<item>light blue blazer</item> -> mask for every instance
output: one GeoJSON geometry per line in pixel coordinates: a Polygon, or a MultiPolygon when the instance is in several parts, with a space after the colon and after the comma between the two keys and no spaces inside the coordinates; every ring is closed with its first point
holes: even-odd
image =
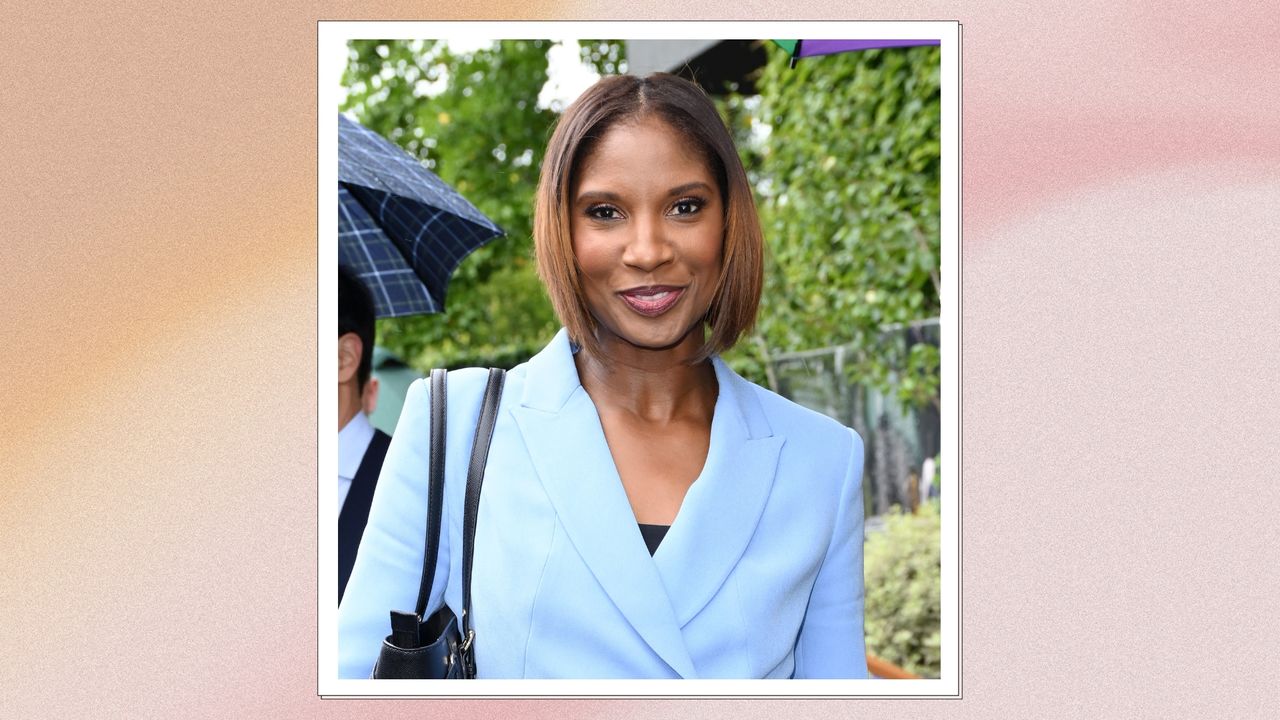
{"type": "MultiPolygon", "coordinates": [[[[478,678],[866,678],[863,626],[863,443],[855,432],[747,381],[713,358],[718,390],[706,463],[655,555],[650,556],[618,476],[594,404],[580,384],[566,331],[562,330],[544,351],[508,373],[485,475],[477,528],[472,587],[478,678]]],[[[365,534],[339,612],[339,676],[367,679],[389,626],[389,610],[413,611],[423,565],[429,448],[429,383],[420,380],[411,387],[379,480],[365,534]]],[[[471,369],[449,373],[444,533],[428,614],[444,603],[461,610],[461,541],[465,472],[487,371],[471,369]]]]}

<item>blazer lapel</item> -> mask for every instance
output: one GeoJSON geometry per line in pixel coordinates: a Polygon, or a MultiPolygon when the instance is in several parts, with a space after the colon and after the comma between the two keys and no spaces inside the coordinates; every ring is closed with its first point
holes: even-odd
{"type": "Polygon", "coordinates": [[[562,329],[550,345],[529,362],[521,402],[512,411],[535,469],[572,544],[610,599],[646,643],[683,678],[696,677],[696,672],[682,636],[663,581],[644,544],[611,455],[594,404],[580,384],[566,332],[562,329]]]}
{"type": "Polygon", "coordinates": [[[701,474],[688,491],[676,519],[653,558],[666,587],[671,589],[670,598],[678,623],[683,627],[715,596],[744,553],[764,509],[772,487],[783,438],[774,435],[751,385],[731,371],[718,357],[713,360],[720,389],[713,418],[708,456],[701,474]]]}

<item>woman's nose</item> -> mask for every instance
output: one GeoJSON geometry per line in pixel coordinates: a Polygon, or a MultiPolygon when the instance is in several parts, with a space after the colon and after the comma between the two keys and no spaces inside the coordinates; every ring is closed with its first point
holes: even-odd
{"type": "Polygon", "coordinates": [[[662,266],[674,258],[674,248],[666,235],[660,220],[646,219],[641,218],[635,221],[623,254],[623,262],[628,265],[647,272],[662,266]]]}

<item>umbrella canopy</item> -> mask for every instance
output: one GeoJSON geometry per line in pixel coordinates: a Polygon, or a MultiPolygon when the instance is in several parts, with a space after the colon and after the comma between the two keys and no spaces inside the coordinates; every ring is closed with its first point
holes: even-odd
{"type": "Polygon", "coordinates": [[[773,42],[791,54],[792,68],[799,58],[879,48],[908,47],[927,45],[940,45],[940,39],[884,39],[836,40],[812,39],[810,40],[773,40],[773,42]]]}
{"type": "Polygon", "coordinates": [[[457,192],[400,147],[340,113],[338,138],[339,184],[339,263],[351,269],[369,288],[378,318],[426,313],[443,312],[448,279],[466,255],[504,232],[457,192]]]}

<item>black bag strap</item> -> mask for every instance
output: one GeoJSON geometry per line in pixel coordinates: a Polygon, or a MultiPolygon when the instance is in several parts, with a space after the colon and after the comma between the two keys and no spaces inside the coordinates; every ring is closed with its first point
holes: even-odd
{"type": "Polygon", "coordinates": [[[424,562],[416,611],[417,619],[423,619],[431,591],[438,556],[443,504],[446,435],[446,377],[447,371],[443,369],[432,369],[430,376],[430,394],[431,410],[429,472],[429,495],[424,562]]]}
{"type": "Polygon", "coordinates": [[[462,652],[465,677],[475,677],[475,663],[473,645],[475,633],[470,627],[471,609],[471,583],[474,543],[484,472],[490,447],[505,378],[505,370],[491,367],[476,429],[468,472],[464,516],[463,577],[463,607],[461,617],[462,652]]]}

